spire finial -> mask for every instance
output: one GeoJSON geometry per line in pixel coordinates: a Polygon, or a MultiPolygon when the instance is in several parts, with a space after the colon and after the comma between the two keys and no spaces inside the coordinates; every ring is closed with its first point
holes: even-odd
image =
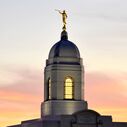
{"type": "Polygon", "coordinates": [[[68,34],[64,29],[61,33],[61,40],[68,40],[68,34]]]}
{"type": "Polygon", "coordinates": [[[63,31],[66,31],[66,26],[67,22],[66,24],[67,14],[65,10],[61,11],[59,10],[55,10],[57,11],[62,15],[63,27],[62,26],[63,31]]]}

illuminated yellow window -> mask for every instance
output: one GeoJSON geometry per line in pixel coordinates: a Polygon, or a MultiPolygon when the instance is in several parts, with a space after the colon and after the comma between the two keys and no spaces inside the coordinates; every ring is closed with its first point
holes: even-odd
{"type": "Polygon", "coordinates": [[[65,80],[64,89],[64,98],[67,99],[73,99],[74,97],[74,85],[73,81],[71,77],[67,77],[65,80]]]}
{"type": "Polygon", "coordinates": [[[49,79],[48,82],[48,99],[51,99],[51,79],[49,79]]]}

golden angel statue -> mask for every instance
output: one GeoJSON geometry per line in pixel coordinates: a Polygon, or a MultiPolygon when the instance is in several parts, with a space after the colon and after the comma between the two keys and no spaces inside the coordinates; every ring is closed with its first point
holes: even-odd
{"type": "Polygon", "coordinates": [[[67,22],[66,24],[67,14],[65,10],[64,9],[62,13],[60,10],[55,10],[57,11],[62,15],[63,27],[63,28],[61,29],[66,30],[66,26],[67,22]]]}

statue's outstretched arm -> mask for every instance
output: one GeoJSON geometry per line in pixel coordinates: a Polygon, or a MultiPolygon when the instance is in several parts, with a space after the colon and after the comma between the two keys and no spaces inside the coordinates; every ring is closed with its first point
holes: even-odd
{"type": "Polygon", "coordinates": [[[61,14],[63,13],[59,10],[55,9],[55,11],[57,11],[61,14]]]}

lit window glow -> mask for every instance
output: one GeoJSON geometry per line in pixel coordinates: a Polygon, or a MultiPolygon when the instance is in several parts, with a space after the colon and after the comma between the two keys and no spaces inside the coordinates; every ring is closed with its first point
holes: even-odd
{"type": "Polygon", "coordinates": [[[67,99],[73,99],[74,97],[74,89],[73,91],[74,88],[73,81],[71,77],[67,77],[65,80],[64,89],[64,98],[67,99]]]}

